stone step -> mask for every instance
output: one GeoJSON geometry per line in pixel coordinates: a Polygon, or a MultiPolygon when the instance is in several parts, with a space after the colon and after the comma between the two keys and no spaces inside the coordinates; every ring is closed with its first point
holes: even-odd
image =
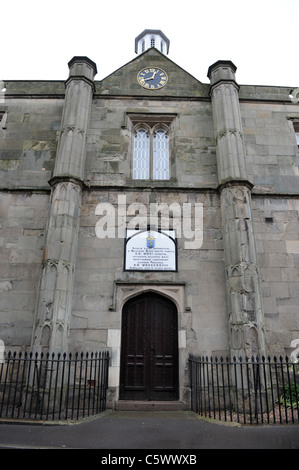
{"type": "Polygon", "coordinates": [[[179,411],[188,409],[187,405],[181,402],[177,401],[143,401],[123,400],[119,400],[116,404],[116,411],[179,411]]]}

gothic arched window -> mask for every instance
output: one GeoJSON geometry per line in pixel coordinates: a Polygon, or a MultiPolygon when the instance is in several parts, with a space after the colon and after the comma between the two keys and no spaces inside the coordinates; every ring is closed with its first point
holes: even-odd
{"type": "Polygon", "coordinates": [[[132,169],[133,179],[170,180],[170,145],[171,125],[176,115],[164,114],[156,114],[128,114],[132,127],[133,148],[132,155],[132,169]]]}
{"type": "Polygon", "coordinates": [[[155,39],[153,36],[151,39],[151,47],[155,47],[155,39]]]}
{"type": "Polygon", "coordinates": [[[167,130],[165,125],[162,127],[156,126],[152,127],[144,125],[143,127],[137,127],[135,131],[134,140],[133,163],[133,179],[144,179],[169,180],[169,138],[167,134],[167,130]]]}

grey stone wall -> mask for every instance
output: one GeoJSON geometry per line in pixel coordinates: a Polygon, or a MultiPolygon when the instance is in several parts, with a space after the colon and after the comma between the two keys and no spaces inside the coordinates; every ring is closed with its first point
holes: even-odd
{"type": "Polygon", "coordinates": [[[215,194],[205,194],[190,192],[160,191],[131,191],[126,193],[127,206],[136,201],[143,203],[149,211],[149,204],[154,200],[159,204],[171,201],[198,203],[204,204],[204,225],[203,244],[200,250],[184,249],[184,239],[178,239],[178,272],[156,273],[127,272],[123,270],[124,262],[124,239],[97,238],[95,231],[95,226],[100,217],[96,215],[96,206],[101,203],[111,203],[115,208],[116,229],[118,228],[117,205],[119,192],[111,190],[85,192],[82,205],[74,293],[74,302],[71,327],[71,342],[74,347],[82,343],[92,350],[95,345],[105,345],[108,329],[121,329],[121,319],[119,311],[115,311],[115,282],[123,283],[168,284],[173,285],[184,284],[185,296],[187,309],[180,313],[192,312],[188,324],[180,325],[186,332],[188,349],[197,352],[199,343],[202,349],[208,353],[225,351],[228,345],[228,329],[226,316],[223,250],[219,204],[219,197],[215,194]]]}
{"type": "Polygon", "coordinates": [[[23,347],[30,345],[34,318],[35,306],[44,248],[45,229],[47,222],[49,198],[48,194],[20,192],[1,193],[0,204],[0,302],[1,307],[0,318],[0,335],[5,344],[10,346],[23,347]]]}
{"type": "MultiPolygon", "coordinates": [[[[157,52],[139,57],[101,81],[96,82],[87,134],[86,166],[83,187],[70,335],[70,349],[93,349],[115,344],[121,321],[120,299],[125,299],[125,289],[143,284],[148,287],[160,285],[171,289],[180,306],[180,332],[186,351],[221,354],[228,350],[229,341],[222,226],[214,129],[209,84],[203,84],[157,52]],[[150,202],[201,202],[204,206],[204,231],[202,248],[188,251],[179,239],[177,273],[132,273],[123,271],[124,243],[122,239],[99,239],[94,232],[98,217],[94,212],[100,202],[110,202],[116,209],[119,194],[126,195],[127,203],[142,202],[148,209],[150,202]],[[131,175],[132,135],[128,118],[129,113],[168,113],[176,115],[171,130],[171,179],[167,182],[135,182],[131,175]],[[169,77],[168,85],[155,94],[138,86],[136,79],[137,72],[150,62],[167,70],[169,77]]],[[[24,347],[30,345],[38,286],[44,253],[45,231],[49,213],[50,188],[48,182],[53,175],[65,96],[64,81],[54,82],[8,82],[5,104],[1,104],[0,111],[7,113],[6,128],[0,130],[0,241],[1,339],[8,345],[24,347]]],[[[299,336],[299,267],[298,176],[299,155],[291,120],[299,117],[298,104],[291,103],[288,97],[291,87],[269,87],[241,86],[239,92],[247,173],[254,186],[252,192],[253,220],[261,284],[268,353],[283,354],[289,351],[290,342],[299,336]]]]}
{"type": "Polygon", "coordinates": [[[265,323],[267,335],[267,342],[270,354],[291,354],[290,344],[292,340],[299,338],[299,314],[298,310],[299,300],[299,235],[299,201],[298,197],[277,197],[267,196],[254,198],[254,212],[256,235],[256,242],[258,254],[265,316],[265,323]]]}
{"type": "Polygon", "coordinates": [[[298,105],[290,103],[281,104],[268,102],[241,103],[242,120],[246,149],[246,163],[249,175],[254,184],[254,192],[258,192],[264,194],[270,193],[283,194],[298,194],[299,190],[298,182],[299,170],[299,154],[292,122],[292,118],[299,118],[299,114],[298,105]]]}
{"type": "Polygon", "coordinates": [[[0,188],[4,189],[25,188],[30,190],[32,188],[49,189],[48,181],[52,175],[55,162],[57,143],[59,134],[63,104],[63,99],[53,99],[49,98],[37,99],[27,99],[16,97],[12,99],[7,97],[4,104],[0,105],[2,110],[7,113],[6,126],[6,130],[0,129],[0,188]]]}
{"type": "Polygon", "coordinates": [[[217,175],[215,141],[213,130],[212,112],[210,103],[181,101],[177,102],[172,100],[166,103],[161,101],[149,102],[144,99],[140,101],[119,99],[115,100],[97,99],[93,105],[87,147],[87,161],[85,175],[86,183],[92,186],[126,186],[135,187],[140,184],[146,187],[150,183],[139,181],[135,183],[132,179],[132,153],[133,137],[128,115],[132,113],[172,114],[176,115],[172,124],[170,139],[171,161],[171,178],[169,182],[154,182],[160,186],[175,187],[190,187],[217,188],[217,175]]]}

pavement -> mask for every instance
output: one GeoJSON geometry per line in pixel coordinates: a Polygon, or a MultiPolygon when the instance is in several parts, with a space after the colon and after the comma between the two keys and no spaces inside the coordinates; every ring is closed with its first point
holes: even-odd
{"type": "MultiPolygon", "coordinates": [[[[152,455],[147,459],[153,458],[153,454],[147,451],[155,449],[155,455],[162,455],[163,451],[168,453],[171,451],[183,454],[189,451],[188,455],[196,455],[196,450],[209,449],[299,449],[299,424],[281,425],[241,425],[205,419],[190,411],[115,411],[109,410],[95,417],[62,424],[56,423],[21,423],[17,421],[13,423],[0,422],[0,449],[103,449],[102,455],[111,458],[119,454],[120,450],[127,455],[138,450],[144,450],[145,455],[152,455]]],[[[149,464],[160,463],[156,460],[144,462],[149,464]]],[[[139,458],[140,463],[145,461],[139,458]]],[[[186,461],[182,463],[195,463],[186,461]]]]}

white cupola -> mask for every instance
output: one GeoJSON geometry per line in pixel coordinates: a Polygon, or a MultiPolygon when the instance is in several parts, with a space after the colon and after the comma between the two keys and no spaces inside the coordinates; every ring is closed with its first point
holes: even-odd
{"type": "Polygon", "coordinates": [[[161,30],[147,29],[140,34],[136,37],[135,42],[135,51],[138,55],[144,52],[148,49],[154,47],[161,52],[166,55],[168,54],[170,41],[161,30]]]}

